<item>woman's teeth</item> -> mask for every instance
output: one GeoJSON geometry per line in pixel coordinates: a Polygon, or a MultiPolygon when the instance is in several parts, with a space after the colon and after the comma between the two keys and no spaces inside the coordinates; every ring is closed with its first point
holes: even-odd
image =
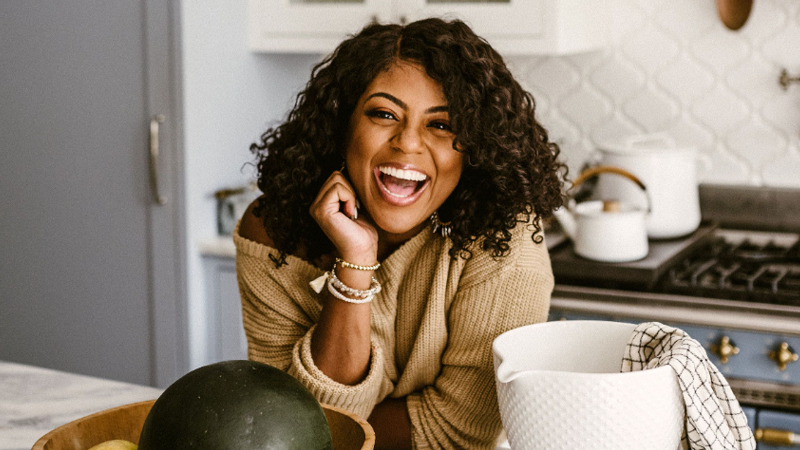
{"type": "Polygon", "coordinates": [[[384,174],[403,180],[416,181],[424,181],[427,177],[426,175],[420,172],[409,170],[399,169],[392,167],[379,167],[378,170],[384,174]]]}
{"type": "Polygon", "coordinates": [[[424,185],[428,177],[424,174],[418,171],[398,169],[393,167],[380,167],[377,169],[381,172],[380,181],[380,186],[383,191],[392,196],[398,198],[405,198],[415,193],[420,187],[424,185]]]}

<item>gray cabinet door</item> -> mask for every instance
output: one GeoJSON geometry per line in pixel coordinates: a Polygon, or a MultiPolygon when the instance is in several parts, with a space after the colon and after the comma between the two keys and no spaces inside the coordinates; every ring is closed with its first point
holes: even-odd
{"type": "Polygon", "coordinates": [[[0,194],[0,359],[143,384],[166,385],[183,371],[182,279],[180,193],[176,89],[177,1],[75,0],[68,2],[9,0],[0,4],[0,194]],[[160,135],[159,187],[170,200],[165,206],[153,204],[148,175],[149,118],[158,113],[166,115],[160,135]]]}
{"type": "Polygon", "coordinates": [[[236,273],[235,259],[231,257],[211,256],[204,256],[203,261],[204,270],[205,298],[209,305],[206,320],[208,327],[209,346],[206,350],[207,363],[235,359],[247,359],[247,342],[243,324],[242,308],[236,273]]]}

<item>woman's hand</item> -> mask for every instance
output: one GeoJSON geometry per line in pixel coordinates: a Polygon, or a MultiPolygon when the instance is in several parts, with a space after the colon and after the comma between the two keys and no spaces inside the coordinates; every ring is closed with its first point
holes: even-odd
{"type": "Polygon", "coordinates": [[[378,235],[373,225],[366,220],[365,216],[357,212],[357,196],[352,186],[340,171],[335,171],[323,185],[310,208],[311,215],[334,245],[340,257],[349,262],[362,265],[373,265],[377,259],[378,241],[378,235]]]}
{"type": "MultiPolygon", "coordinates": [[[[370,305],[344,302],[325,292],[323,306],[311,343],[311,352],[314,363],[325,375],[337,382],[347,385],[354,385],[360,382],[367,376],[371,352],[370,305]]],[[[356,209],[357,199],[354,189],[341,172],[336,171],[324,183],[310,209],[311,215],[334,245],[340,257],[346,261],[360,265],[371,265],[376,262],[378,237],[375,227],[367,221],[364,214],[358,214],[356,209]]],[[[354,289],[369,289],[372,272],[341,267],[336,267],[336,275],[344,284],[354,289]]]]}

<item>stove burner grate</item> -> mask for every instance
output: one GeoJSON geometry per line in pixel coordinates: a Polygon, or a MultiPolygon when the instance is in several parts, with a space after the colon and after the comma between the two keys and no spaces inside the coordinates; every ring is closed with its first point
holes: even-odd
{"type": "Polygon", "coordinates": [[[778,304],[800,305],[800,240],[796,240],[788,245],[771,240],[759,242],[746,238],[735,242],[720,234],[671,268],[661,285],[664,291],[688,295],[778,304]]]}

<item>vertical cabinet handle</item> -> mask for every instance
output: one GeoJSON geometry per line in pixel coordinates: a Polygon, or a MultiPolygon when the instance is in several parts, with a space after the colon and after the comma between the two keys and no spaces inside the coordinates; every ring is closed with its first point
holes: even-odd
{"type": "Polygon", "coordinates": [[[158,174],[158,167],[157,163],[159,152],[159,130],[160,124],[166,120],[164,114],[158,114],[151,117],[150,124],[149,160],[149,171],[150,189],[155,203],[159,205],[165,205],[168,201],[167,197],[160,195],[159,191],[158,174]]]}
{"type": "Polygon", "coordinates": [[[800,445],[800,436],[788,430],[770,429],[764,429],[760,428],[755,431],[755,437],[757,441],[766,444],[780,446],[796,446],[800,445]]]}

